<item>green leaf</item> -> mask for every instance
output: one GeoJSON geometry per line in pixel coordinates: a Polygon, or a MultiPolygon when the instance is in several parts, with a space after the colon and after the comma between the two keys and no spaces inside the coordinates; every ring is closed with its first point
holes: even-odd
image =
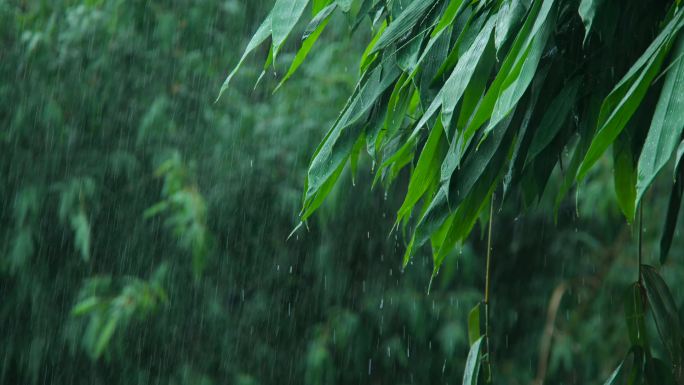
{"type": "Polygon", "coordinates": [[[671,191],[667,209],[667,213],[663,231],[661,236],[660,245],[660,263],[663,264],[666,262],[674,235],[678,219],[681,206],[682,198],[684,191],[684,164],[678,163],[676,170],[676,179],[671,191]]]}
{"type": "Polygon", "coordinates": [[[464,371],[463,384],[466,385],[477,385],[481,363],[481,347],[484,336],[482,336],[473,343],[471,347],[467,358],[465,367],[464,371]]]}
{"type": "Polygon", "coordinates": [[[596,129],[595,121],[598,115],[601,101],[597,95],[590,95],[585,110],[580,121],[579,133],[579,138],[578,142],[575,146],[571,160],[566,166],[563,181],[556,196],[554,208],[554,215],[557,216],[559,208],[565,196],[575,182],[575,177],[582,161],[589,147],[596,129]]]}
{"type": "Polygon", "coordinates": [[[617,379],[620,375],[624,366],[624,359],[618,366],[611,374],[607,380],[602,384],[605,385],[613,385],[615,384],[617,379]]]}
{"type": "Polygon", "coordinates": [[[464,0],[450,0],[449,4],[440,18],[435,28],[431,34],[431,38],[435,38],[444,30],[448,27],[452,25],[456,17],[463,8],[462,6],[464,0]]]}
{"type": "Polygon", "coordinates": [[[604,0],[582,0],[579,6],[578,11],[583,23],[585,27],[585,36],[583,42],[585,44],[592,30],[593,23],[595,19],[597,10],[600,7],[604,0]]]}
{"type": "Polygon", "coordinates": [[[661,360],[657,358],[651,358],[646,361],[645,371],[646,379],[647,384],[668,385],[676,385],[677,383],[670,368],[666,363],[661,360]]]}
{"type": "Polygon", "coordinates": [[[555,25],[555,15],[556,9],[554,0],[545,0],[542,5],[531,31],[524,44],[523,49],[517,56],[510,70],[501,84],[499,93],[496,100],[487,129],[485,133],[489,132],[511,112],[529,86],[536,72],[540,60],[548,39],[555,25]]]}
{"type": "Polygon", "coordinates": [[[439,165],[441,164],[445,150],[445,142],[443,138],[443,129],[439,120],[438,120],[429,135],[425,145],[422,150],[416,166],[411,176],[409,183],[408,190],[403,203],[398,211],[397,223],[410,213],[415,205],[432,184],[438,181],[439,171],[439,165]]]}
{"type": "Polygon", "coordinates": [[[635,63],[628,72],[605,99],[601,108],[597,124],[599,128],[581,165],[576,179],[582,180],[588,171],[620,133],[640,104],[653,79],[657,74],[663,61],[669,50],[672,37],[681,27],[682,16],[684,12],[680,12],[677,17],[672,19],[639,59],[635,63]]]}
{"type": "Polygon", "coordinates": [[[418,23],[423,15],[433,4],[436,0],[422,0],[420,1],[414,1],[407,6],[396,19],[391,22],[382,34],[370,52],[371,54],[383,49],[405,37],[408,32],[418,23]]]}
{"type": "MultiPolygon", "coordinates": [[[[539,45],[543,46],[550,30],[547,20],[554,4],[553,0],[535,1],[525,21],[518,33],[495,78],[474,113],[465,131],[465,138],[471,138],[477,129],[488,120],[491,120],[487,131],[491,131],[496,124],[492,118],[494,109],[498,107],[497,120],[503,119],[508,113],[507,108],[515,105],[519,92],[529,76],[533,76],[539,59],[535,55],[541,55],[539,45]],[[500,98],[501,94],[507,89],[505,100],[500,98]],[[534,45],[534,49],[530,48],[534,45]]],[[[533,77],[529,77],[530,83],[533,77]]]]}
{"type": "MultiPolygon", "coordinates": [[[[684,125],[684,98],[682,94],[684,90],[684,61],[679,60],[675,67],[670,70],[667,74],[639,160],[638,168],[636,205],[638,205],[646,191],[656,176],[670,159],[680,139],[684,125]]],[[[677,57],[684,53],[684,38],[680,38],[672,56],[677,57]]]]}
{"type": "MultiPolygon", "coordinates": [[[[492,34],[496,19],[492,16],[486,25],[482,29],[471,46],[459,60],[451,74],[445,83],[441,92],[442,114],[443,125],[447,128],[452,117],[455,107],[460,100],[481,60],[489,60],[492,64],[494,61],[494,50],[492,34]]],[[[492,65],[485,65],[484,69],[488,72],[492,65]]]]}
{"type": "Polygon", "coordinates": [[[74,232],[74,243],[78,251],[80,251],[83,260],[87,262],[90,258],[91,240],[91,230],[89,221],[83,209],[80,210],[70,218],[71,226],[74,232]]]}
{"type": "Polygon", "coordinates": [[[470,310],[468,317],[468,329],[469,345],[473,346],[482,335],[481,330],[481,307],[480,302],[470,310]]]}
{"type": "Polygon", "coordinates": [[[630,224],[634,222],[636,190],[636,167],[632,150],[632,140],[626,132],[619,136],[613,145],[614,186],[618,204],[621,210],[630,224]]]}
{"type": "Polygon", "coordinates": [[[680,326],[679,315],[673,298],[668,287],[664,281],[653,267],[648,265],[642,265],[641,270],[641,275],[648,300],[657,328],[659,335],[671,358],[674,369],[681,368],[682,362],[681,340],[682,336],[680,326]]]}
{"type": "Polygon", "coordinates": [[[534,134],[527,156],[526,165],[530,162],[550,144],[568,118],[576,99],[578,90],[582,79],[581,77],[576,77],[569,82],[551,102],[545,112],[534,134]]]}
{"type": "Polygon", "coordinates": [[[287,72],[283,78],[279,83],[273,92],[275,93],[295,72],[304,61],[317,40],[329,21],[331,13],[336,8],[337,4],[331,4],[319,12],[319,13],[311,22],[307,28],[303,36],[304,40],[301,47],[297,53],[287,72]]]}
{"type": "Polygon", "coordinates": [[[100,357],[108,345],[111,338],[116,330],[118,322],[118,316],[111,315],[104,326],[100,331],[95,345],[93,351],[93,356],[96,358],[100,357]]]}
{"type": "Polygon", "coordinates": [[[497,22],[495,30],[495,46],[498,53],[501,50],[511,34],[522,21],[526,13],[527,9],[521,0],[512,0],[510,1],[505,1],[497,14],[497,22]]]}
{"type": "Polygon", "coordinates": [[[95,296],[90,297],[86,298],[81,301],[74,306],[71,312],[73,316],[80,316],[89,313],[94,310],[97,306],[101,304],[101,302],[99,298],[95,296]]]}
{"type": "MultiPolygon", "coordinates": [[[[319,14],[319,12],[329,5],[333,1],[331,0],[312,0],[312,16],[319,14]]],[[[334,3],[335,7],[338,4],[334,3]]]]}
{"type": "Polygon", "coordinates": [[[344,112],[326,135],[323,141],[317,150],[311,163],[307,177],[307,187],[305,195],[303,212],[309,212],[307,208],[318,191],[349,157],[353,146],[356,142],[363,128],[364,119],[371,107],[382,93],[398,78],[400,73],[393,60],[389,58],[375,68],[361,80],[357,92],[353,95],[344,112]]]}
{"type": "Polygon", "coordinates": [[[309,1],[310,0],[277,0],[273,8],[272,13],[271,27],[273,52],[274,62],[281,46],[302,15],[309,1]]]}
{"type": "Polygon", "coordinates": [[[249,54],[266,40],[271,34],[271,22],[272,16],[269,14],[252,37],[238,63],[225,79],[220,89],[219,94],[216,99],[217,102],[223,94],[228,88],[232,78],[237,72],[249,54]]]}
{"type": "Polygon", "coordinates": [[[550,66],[545,66],[539,70],[531,86],[531,90],[525,111],[518,129],[510,160],[508,163],[508,169],[503,179],[503,196],[502,200],[505,199],[506,194],[511,183],[518,179],[522,173],[525,165],[525,161],[531,140],[528,132],[534,112],[536,108],[542,89],[546,81],[550,66]]]}
{"type": "Polygon", "coordinates": [[[625,294],[624,301],[625,318],[631,343],[632,345],[641,347],[645,352],[649,352],[649,347],[645,322],[645,308],[643,298],[644,292],[639,282],[631,284],[625,294]]]}

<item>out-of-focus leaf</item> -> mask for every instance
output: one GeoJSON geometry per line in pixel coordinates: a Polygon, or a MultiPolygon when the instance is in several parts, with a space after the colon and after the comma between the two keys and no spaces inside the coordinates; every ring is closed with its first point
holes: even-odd
{"type": "Polygon", "coordinates": [[[660,241],[660,263],[663,264],[666,262],[667,258],[675,232],[683,195],[684,191],[684,164],[678,163],[676,170],[676,179],[671,191],[667,209],[666,218],[660,241]]]}
{"type": "MultiPolygon", "coordinates": [[[[640,157],[638,165],[637,191],[636,204],[638,204],[655,177],[670,159],[680,139],[684,124],[684,61],[680,60],[667,74],[640,157]]],[[[684,53],[684,38],[680,38],[672,56],[676,58],[684,53]]]]}
{"type": "Polygon", "coordinates": [[[624,359],[616,368],[611,374],[608,378],[603,384],[604,385],[613,385],[617,382],[616,381],[622,372],[622,370],[624,366],[624,359]]]}
{"type": "Polygon", "coordinates": [[[80,316],[86,314],[90,312],[98,306],[101,302],[99,298],[95,296],[90,297],[86,298],[75,305],[71,311],[72,315],[76,316],[80,316]]]}
{"type": "Polygon", "coordinates": [[[666,363],[661,360],[657,358],[651,358],[646,360],[645,371],[646,382],[649,384],[668,385],[676,385],[677,383],[670,368],[666,363]]]}
{"type": "Polygon", "coordinates": [[[648,265],[642,265],[641,272],[643,283],[656,325],[662,341],[671,357],[673,368],[676,370],[681,370],[682,364],[682,351],[681,341],[682,335],[680,327],[679,316],[674,300],[669,289],[664,281],[653,267],[648,265]]]}
{"type": "Polygon", "coordinates": [[[266,40],[271,34],[271,22],[272,16],[270,13],[257,30],[251,39],[238,63],[225,79],[220,89],[219,94],[216,99],[217,102],[227,89],[232,78],[237,72],[249,54],[266,40]]]}
{"type": "Polygon", "coordinates": [[[645,310],[642,287],[639,283],[633,283],[628,289],[625,294],[624,301],[625,318],[631,343],[634,346],[640,346],[645,352],[649,351],[649,347],[645,322],[645,310]]]}
{"type": "Polygon", "coordinates": [[[481,346],[485,336],[481,336],[472,344],[467,358],[465,367],[464,371],[463,384],[466,385],[477,385],[481,363],[481,346]]]}

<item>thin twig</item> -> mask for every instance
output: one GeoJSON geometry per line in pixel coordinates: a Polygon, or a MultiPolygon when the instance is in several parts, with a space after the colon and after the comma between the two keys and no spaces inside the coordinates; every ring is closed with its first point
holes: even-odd
{"type": "Polygon", "coordinates": [[[490,273],[492,242],[492,229],[493,215],[495,196],[496,195],[492,194],[490,205],[489,221],[488,226],[488,238],[487,243],[486,264],[485,287],[485,296],[484,300],[485,308],[485,331],[486,353],[487,358],[486,362],[487,366],[487,384],[492,382],[491,356],[489,332],[489,305],[490,273]]]}
{"type": "Polygon", "coordinates": [[[638,251],[637,249],[638,257],[638,277],[637,281],[641,284],[641,277],[642,255],[642,243],[643,221],[643,204],[639,204],[639,215],[638,238],[638,251]]]}

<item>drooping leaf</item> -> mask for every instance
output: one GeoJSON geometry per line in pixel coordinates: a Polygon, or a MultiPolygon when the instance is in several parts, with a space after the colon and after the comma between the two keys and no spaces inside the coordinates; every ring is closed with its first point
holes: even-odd
{"type": "Polygon", "coordinates": [[[485,336],[482,336],[475,341],[471,346],[466,362],[464,371],[463,384],[466,385],[477,385],[481,363],[481,346],[485,336]]]}
{"type": "Polygon", "coordinates": [[[307,207],[309,202],[320,188],[328,179],[348,158],[353,146],[362,130],[363,119],[382,92],[386,90],[390,84],[398,78],[400,72],[391,58],[383,62],[385,64],[376,66],[368,75],[364,77],[358,91],[351,99],[345,111],[330,130],[317,150],[311,163],[307,177],[307,187],[304,206],[307,207]]]}
{"type": "Polygon", "coordinates": [[[490,131],[513,110],[515,106],[529,86],[536,72],[538,64],[550,35],[555,25],[555,15],[556,9],[554,0],[544,0],[531,31],[524,44],[523,49],[517,56],[510,70],[502,82],[491,116],[486,133],[490,131]]]}
{"type": "Polygon", "coordinates": [[[622,372],[624,364],[624,360],[620,362],[620,363],[603,384],[604,385],[614,385],[622,372]]]}
{"type": "Polygon", "coordinates": [[[624,303],[625,317],[631,344],[634,346],[640,346],[645,352],[649,351],[649,347],[646,329],[645,320],[644,292],[640,284],[638,282],[629,286],[629,287],[624,296],[624,303]]]}
{"type": "Polygon", "coordinates": [[[671,191],[667,209],[666,217],[660,241],[660,263],[663,264],[666,262],[675,232],[680,209],[684,192],[684,164],[678,163],[676,170],[676,179],[671,191]]]}
{"type": "Polygon", "coordinates": [[[218,101],[223,94],[228,88],[232,78],[237,72],[246,59],[249,54],[266,40],[271,34],[271,21],[272,17],[270,13],[262,23],[251,39],[238,63],[229,74],[224,81],[217,96],[216,101],[218,101]]]}
{"type": "Polygon", "coordinates": [[[443,129],[439,120],[432,130],[422,150],[415,169],[412,174],[410,179],[407,193],[403,203],[398,211],[397,222],[401,221],[404,217],[410,213],[414,206],[432,184],[438,181],[439,169],[445,150],[443,135],[443,129]]]}
{"type": "Polygon", "coordinates": [[[581,165],[576,179],[582,180],[588,171],[620,133],[639,106],[651,83],[657,74],[663,61],[669,50],[673,36],[682,26],[684,12],[679,12],[676,17],[671,20],[647,49],[645,53],[640,57],[606,98],[603,103],[600,111],[597,124],[599,128],[581,165]]]}
{"type": "Polygon", "coordinates": [[[469,345],[474,345],[477,340],[482,337],[481,328],[481,315],[480,308],[481,310],[480,302],[470,310],[468,317],[468,329],[469,345]]]}
{"type": "MultiPolygon", "coordinates": [[[[684,61],[679,60],[677,64],[667,73],[651,124],[639,160],[638,167],[637,190],[636,204],[638,204],[655,177],[670,159],[680,139],[684,125],[684,61]]],[[[673,58],[684,54],[684,38],[680,37],[677,46],[673,52],[673,58]]]]}
{"type": "Polygon", "coordinates": [[[390,45],[395,43],[406,36],[407,32],[413,28],[420,20],[423,15],[432,7],[435,0],[423,0],[419,1],[414,1],[407,6],[396,19],[391,22],[379,38],[371,50],[371,54],[385,48],[390,45]]]}
{"type": "Polygon", "coordinates": [[[613,143],[613,150],[614,184],[618,205],[629,223],[634,223],[636,188],[636,166],[632,149],[631,136],[624,133],[613,143]]]}
{"type": "Polygon", "coordinates": [[[498,53],[501,50],[511,34],[515,31],[519,23],[521,23],[527,10],[523,0],[504,1],[497,15],[497,21],[495,29],[495,46],[498,53]]]}
{"type": "Polygon", "coordinates": [[[551,102],[548,107],[539,124],[531,143],[527,156],[526,164],[528,164],[540,153],[546,148],[560,130],[562,126],[568,118],[574,104],[581,81],[581,77],[576,77],[569,82],[551,102]]]}
{"type": "Polygon", "coordinates": [[[671,368],[663,360],[653,357],[646,360],[645,371],[645,376],[647,384],[670,385],[678,385],[673,375],[671,368]]]}
{"type": "Polygon", "coordinates": [[[679,315],[672,295],[666,283],[652,266],[646,265],[642,265],[641,272],[643,283],[651,310],[661,339],[669,354],[672,361],[673,368],[676,370],[681,370],[682,364],[682,348],[681,344],[682,332],[681,334],[679,315]]]}
{"type": "Polygon", "coordinates": [[[273,53],[274,61],[282,45],[302,15],[309,1],[310,0],[277,0],[272,11],[271,26],[273,53]]]}
{"type": "Polygon", "coordinates": [[[585,29],[585,36],[583,41],[585,44],[589,36],[592,31],[592,28],[596,15],[598,9],[605,0],[581,0],[578,11],[581,18],[583,22],[585,29]]]}
{"type": "Polygon", "coordinates": [[[506,116],[517,102],[517,98],[522,95],[527,82],[532,80],[536,67],[541,56],[537,58],[536,55],[540,55],[550,30],[548,20],[551,12],[551,8],[555,8],[553,0],[535,1],[523,25],[520,29],[496,76],[469,122],[464,134],[466,138],[472,137],[477,129],[488,120],[491,120],[487,131],[491,131],[496,124],[506,116]],[[491,119],[497,104],[499,105],[496,119],[491,119]],[[500,98],[502,92],[508,88],[505,99],[500,98]],[[536,46],[533,50],[532,45],[536,46]]]}
{"type": "Polygon", "coordinates": [[[311,22],[304,33],[302,45],[296,55],[287,72],[274,91],[275,92],[290,78],[304,61],[322,32],[325,28],[330,18],[331,14],[335,9],[337,5],[335,4],[331,4],[324,8],[311,22]]]}

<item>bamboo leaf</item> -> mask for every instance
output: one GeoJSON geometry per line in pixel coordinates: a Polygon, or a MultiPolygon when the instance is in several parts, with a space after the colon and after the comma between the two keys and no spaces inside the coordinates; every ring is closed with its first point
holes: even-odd
{"type": "Polygon", "coordinates": [[[273,53],[274,63],[280,48],[302,15],[309,1],[310,0],[277,0],[273,8],[272,13],[271,25],[273,53]]]}
{"type": "Polygon", "coordinates": [[[482,335],[481,330],[481,313],[480,311],[481,307],[480,302],[470,310],[468,317],[468,329],[469,345],[473,346],[482,335]]]}
{"type": "Polygon", "coordinates": [[[335,4],[331,4],[319,12],[319,13],[311,22],[307,28],[303,36],[304,40],[301,47],[297,53],[287,72],[273,92],[275,93],[295,72],[304,61],[317,40],[329,21],[331,13],[333,12],[337,5],[335,4]]]}
{"type": "Polygon", "coordinates": [[[484,336],[482,336],[475,341],[471,346],[466,362],[464,371],[463,384],[466,385],[477,385],[481,363],[481,347],[484,336]]]}
{"type": "Polygon", "coordinates": [[[666,262],[674,235],[679,215],[684,189],[684,164],[680,163],[676,167],[676,179],[671,191],[667,209],[667,212],[664,227],[661,237],[660,244],[660,263],[663,264],[666,262]]]}
{"type": "Polygon", "coordinates": [[[657,74],[663,61],[669,50],[672,37],[681,27],[684,12],[680,11],[677,17],[672,19],[644,53],[635,63],[606,98],[603,103],[600,111],[597,125],[599,128],[581,165],[576,179],[582,180],[588,171],[620,133],[640,104],[653,79],[657,74]]]}
{"type": "Polygon", "coordinates": [[[410,213],[417,202],[434,182],[438,181],[438,170],[445,152],[443,136],[443,129],[438,119],[436,124],[431,131],[418,159],[417,165],[412,174],[410,179],[407,193],[403,203],[398,211],[397,223],[410,213]]]}
{"type": "Polygon", "coordinates": [[[592,30],[593,24],[596,17],[596,13],[599,7],[600,7],[604,0],[582,0],[579,6],[578,11],[583,23],[585,27],[585,36],[583,42],[585,44],[592,30]]]}
{"type": "Polygon", "coordinates": [[[673,298],[668,287],[664,281],[653,267],[648,265],[642,265],[641,270],[641,275],[648,300],[661,340],[666,348],[672,360],[672,364],[675,369],[681,368],[682,362],[681,340],[682,336],[680,326],[679,315],[673,298]]]}
{"type": "Polygon", "coordinates": [[[270,13],[257,30],[251,39],[238,63],[229,74],[224,81],[217,96],[216,101],[218,101],[225,91],[228,89],[230,81],[237,72],[246,59],[249,54],[266,40],[271,34],[271,21],[272,17],[270,13]]]}
{"type": "Polygon", "coordinates": [[[629,223],[633,223],[634,221],[636,190],[636,172],[634,158],[632,151],[632,139],[624,133],[618,137],[613,146],[614,186],[618,204],[621,210],[629,223]]]}
{"type": "Polygon", "coordinates": [[[527,39],[525,47],[516,58],[511,70],[501,84],[499,93],[495,103],[487,129],[485,130],[485,134],[489,132],[502,120],[511,112],[529,86],[535,74],[547,41],[555,25],[555,11],[556,9],[554,0],[545,0],[541,8],[530,35],[527,39]]]}
{"type": "MultiPolygon", "coordinates": [[[[640,157],[638,165],[637,190],[636,204],[638,205],[646,191],[656,176],[670,159],[680,139],[684,125],[684,61],[680,60],[667,74],[640,157]]],[[[672,56],[677,57],[684,53],[684,38],[679,38],[678,44],[672,56]]]]}
{"type": "Polygon", "coordinates": [[[370,52],[371,54],[383,49],[405,37],[407,33],[419,22],[421,18],[431,7],[436,0],[422,0],[420,1],[414,1],[407,6],[395,20],[391,22],[382,34],[370,52]]]}
{"type": "Polygon", "coordinates": [[[640,346],[645,352],[649,351],[649,347],[645,323],[645,308],[643,298],[643,289],[639,283],[633,283],[628,289],[625,294],[624,307],[625,313],[625,317],[631,344],[634,346],[640,346]]]}
{"type": "Polygon", "coordinates": [[[576,77],[569,82],[551,102],[541,120],[531,142],[526,162],[528,164],[540,153],[545,149],[557,134],[568,118],[576,99],[581,79],[580,77],[576,77]]]}
{"type": "Polygon", "coordinates": [[[609,377],[603,384],[604,385],[613,385],[617,382],[616,381],[622,372],[622,370],[624,365],[624,361],[625,360],[621,361],[617,368],[613,371],[609,377]]]}

